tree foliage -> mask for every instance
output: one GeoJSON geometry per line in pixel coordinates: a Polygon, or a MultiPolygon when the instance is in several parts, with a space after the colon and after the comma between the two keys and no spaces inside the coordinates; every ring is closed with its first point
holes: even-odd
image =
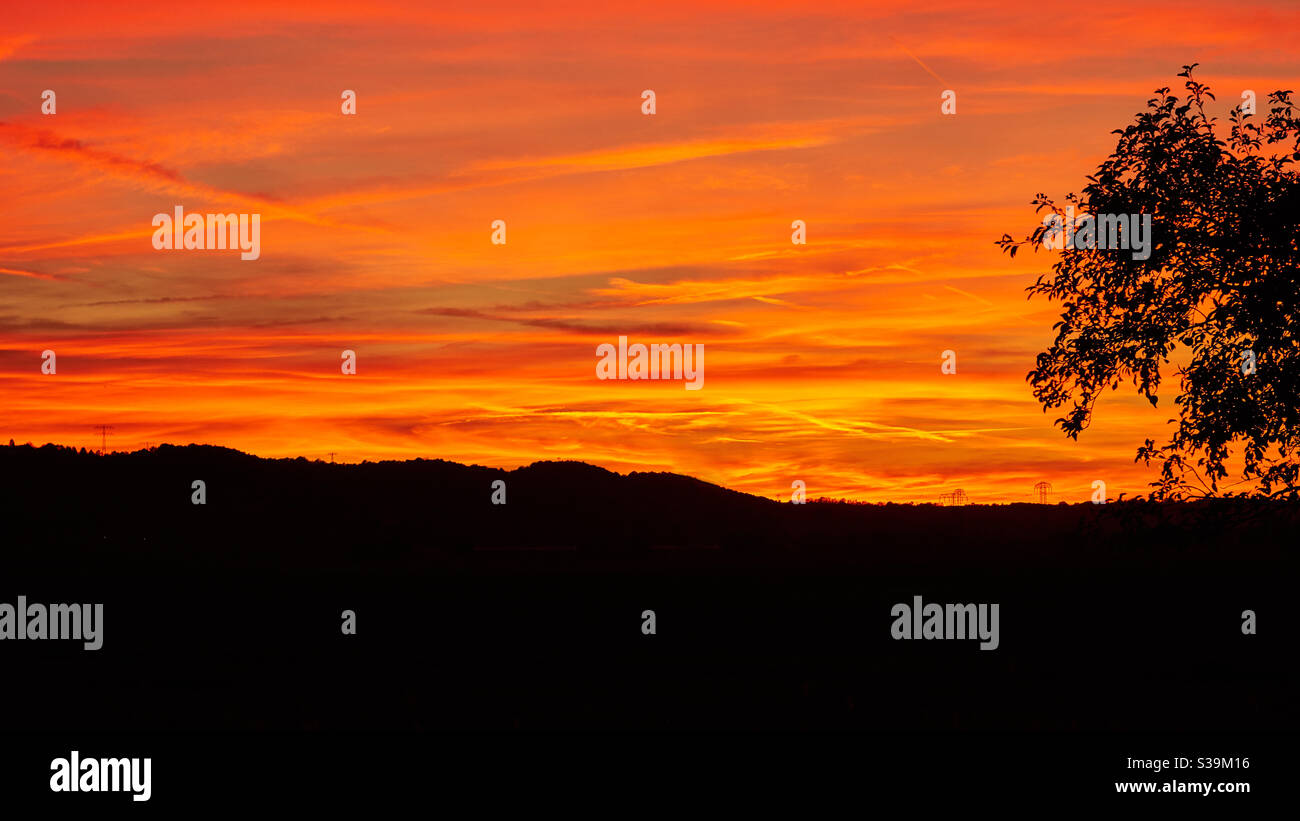
{"type": "MultiPolygon", "coordinates": [[[[1146,261],[1125,250],[1064,248],[1049,274],[1042,274],[1026,291],[1062,304],[1054,341],[1026,377],[1044,410],[1068,408],[1055,424],[1074,440],[1089,425],[1098,396],[1128,382],[1154,406],[1170,369],[1178,378],[1176,426],[1165,444],[1147,438],[1134,459],[1161,465],[1159,480],[1152,483],[1153,500],[1205,495],[1245,495],[1296,498],[1300,488],[1300,340],[1297,326],[1300,286],[1296,274],[1300,211],[1300,124],[1288,90],[1269,94],[1267,112],[1250,116],[1234,106],[1225,124],[1205,110],[1216,100],[1210,89],[1192,77],[1195,64],[1183,67],[1187,96],[1182,98],[1161,87],[1131,125],[1116,132],[1118,143],[1078,195],[1068,194],[1062,207],[1042,193],[1033,200],[1038,212],[1110,214],[1152,213],[1153,250],[1146,261]],[[1230,459],[1242,461],[1238,480],[1228,484],[1230,459]],[[1255,373],[1242,367],[1247,351],[1254,353],[1255,373]],[[1175,367],[1170,359],[1178,349],[1186,364],[1175,367]]],[[[997,243],[1012,256],[1025,244],[1038,251],[1049,228],[1042,224],[1022,241],[1005,234],[997,243]]]]}

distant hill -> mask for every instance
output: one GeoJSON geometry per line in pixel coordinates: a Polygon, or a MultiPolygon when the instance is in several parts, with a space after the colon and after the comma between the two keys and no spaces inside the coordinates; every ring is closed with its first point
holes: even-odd
{"type": "Polygon", "coordinates": [[[262,459],[225,448],[190,446],[105,455],[50,447],[0,447],[0,602],[103,602],[104,649],[90,653],[74,642],[4,641],[5,678],[0,732],[105,732],[383,730],[575,730],[1090,731],[1166,731],[1195,726],[1226,731],[1294,729],[1296,506],[1252,503],[964,506],[779,503],[670,473],[616,473],[579,462],[541,462],[511,471],[432,460],[342,465],[295,459],[262,459]],[[972,642],[899,641],[892,635],[893,606],[918,596],[929,602],[995,602],[1001,609],[1001,644],[993,653],[972,642]],[[1243,610],[1259,614],[1259,635],[1243,635],[1243,610]],[[191,504],[192,481],[206,481],[207,504],[191,504]],[[507,504],[492,505],[492,483],[505,481],[507,504]],[[657,633],[642,632],[648,612],[657,614],[657,633]],[[341,628],[350,612],[360,625],[353,636],[341,628]]]}
{"type": "Polygon", "coordinates": [[[8,559],[44,563],[74,559],[154,558],[166,562],[322,567],[407,564],[418,566],[504,561],[529,549],[574,552],[581,560],[639,556],[649,566],[689,562],[727,566],[758,564],[980,563],[1004,558],[1025,561],[1147,561],[1154,557],[1271,556],[1290,547],[1299,519],[1297,506],[1228,500],[1193,504],[1028,505],[940,507],[936,505],[779,503],[671,473],[616,473],[578,461],[539,462],[512,471],[426,459],[342,465],[299,459],[263,459],[223,447],[163,445],[151,450],[103,455],[48,444],[0,448],[0,501],[8,559]],[[191,504],[194,480],[206,482],[206,505],[191,504]],[[494,481],[505,481],[506,505],[491,504],[494,481]]]}

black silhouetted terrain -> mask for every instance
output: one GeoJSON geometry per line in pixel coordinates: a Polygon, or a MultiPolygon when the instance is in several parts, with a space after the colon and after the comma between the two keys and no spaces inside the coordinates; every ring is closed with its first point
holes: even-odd
{"type": "Polygon", "coordinates": [[[432,460],[344,465],[297,459],[266,460],[224,448],[193,445],[105,455],[48,445],[0,448],[0,476],[10,562],[156,561],[169,566],[269,567],[289,570],[489,564],[513,561],[511,549],[572,550],[585,560],[655,555],[654,563],[674,563],[657,549],[717,550],[686,563],[746,568],[767,561],[779,565],[984,562],[1013,557],[1027,561],[1128,563],[1201,557],[1243,559],[1279,556],[1300,506],[1220,499],[1192,505],[1122,504],[963,506],[775,502],[672,473],[634,473],[624,476],[580,462],[541,462],[511,471],[432,460]],[[206,482],[206,505],[191,504],[193,480],[206,482]],[[492,483],[506,482],[506,505],[491,504],[492,483]]]}
{"type": "Polygon", "coordinates": [[[545,462],[510,471],[423,460],[354,465],[259,458],[216,447],[174,447],[102,456],[66,448],[0,447],[1,601],[105,602],[104,650],[86,653],[77,642],[0,641],[6,703],[0,729],[139,730],[264,729],[1002,729],[1149,730],[1174,729],[1293,730],[1297,505],[1240,500],[1177,504],[938,506],[776,503],[673,474],[617,474],[577,462],[545,462]],[[890,607],[917,594],[932,602],[999,602],[1001,647],[984,653],[972,642],[892,640],[890,607]],[[1241,611],[1257,611],[1259,635],[1241,634],[1241,611]],[[340,613],[355,610],[358,634],[342,636],[340,613]],[[506,481],[507,505],[491,505],[492,482],[506,481]],[[641,613],[656,612],[657,635],[641,634],[641,613]],[[207,504],[191,504],[193,480],[206,482],[207,504]]]}

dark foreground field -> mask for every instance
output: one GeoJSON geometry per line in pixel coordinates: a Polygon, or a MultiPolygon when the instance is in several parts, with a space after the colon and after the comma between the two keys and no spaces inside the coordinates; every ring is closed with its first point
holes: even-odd
{"type": "Polygon", "coordinates": [[[429,461],[351,466],[255,458],[219,448],[173,448],[104,457],[55,448],[0,447],[0,602],[104,602],[104,649],[86,652],[79,642],[0,641],[1,698],[0,732],[177,732],[241,730],[673,730],[1295,732],[1297,507],[1243,503],[964,507],[774,503],[675,475],[611,473],[578,463],[545,463],[510,472],[429,461]],[[973,641],[892,640],[890,607],[918,595],[926,602],[999,603],[1000,647],[982,652],[973,641]],[[356,635],[340,632],[343,610],[356,611],[356,635]],[[206,482],[207,504],[190,503],[195,479],[206,482]],[[497,478],[506,481],[507,504],[489,501],[497,478]],[[656,635],[641,633],[644,610],[656,611],[656,635]],[[1256,612],[1257,635],[1241,632],[1244,610],[1256,612]]]}

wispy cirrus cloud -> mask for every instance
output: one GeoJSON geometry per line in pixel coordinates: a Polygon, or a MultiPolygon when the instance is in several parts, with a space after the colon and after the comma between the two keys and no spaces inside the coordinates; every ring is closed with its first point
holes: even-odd
{"type": "Polygon", "coordinates": [[[1053,305],[1025,301],[1024,286],[1052,263],[1044,254],[1005,258],[992,241],[1034,221],[1032,194],[1076,190],[1153,90],[1195,59],[1227,110],[1242,89],[1288,88],[1300,46],[1259,32],[1294,30],[1300,10],[1280,0],[1228,7],[1162,1],[1117,9],[1061,8],[1048,17],[1029,0],[989,7],[951,0],[923,5],[833,0],[808,8],[715,0],[598,5],[577,1],[435,8],[380,0],[363,10],[340,0],[280,6],[195,0],[184,15],[92,3],[26,4],[8,10],[0,47],[0,144],[14,161],[0,166],[0,429],[20,440],[91,443],[92,425],[111,420],[120,447],[151,441],[209,441],[272,456],[339,454],[345,460],[431,456],[509,467],[542,458],[580,458],[620,470],[674,470],[763,495],[787,497],[792,479],[806,479],[811,495],[927,501],[958,485],[979,501],[1027,500],[1038,477],[1083,500],[1094,477],[1118,491],[1140,489],[1149,477],[1132,460],[1134,443],[1160,427],[1166,415],[1120,394],[1104,399],[1104,418],[1078,443],[1063,439],[1031,396],[1023,377],[1051,335],[1053,305]],[[153,251],[150,217],[181,203],[187,211],[256,212],[263,216],[263,257],[254,263],[218,254],[153,251]],[[595,379],[595,344],[620,337],[705,344],[705,390],[595,379]],[[957,91],[959,115],[939,114],[941,88],[957,91]],[[357,352],[359,373],[344,378],[338,364],[343,349],[357,352]],[[40,90],[58,90],[58,114],[40,114],[40,90]],[[358,115],[340,113],[341,89],[358,91],[358,115]],[[40,353],[58,351],[59,374],[41,374],[40,353]],[[640,114],[641,91],[657,91],[658,113],[640,114]],[[959,373],[942,375],[938,358],[955,349],[959,373]],[[791,244],[792,220],[807,222],[808,244],[791,244]],[[508,223],[507,245],[489,241],[496,219],[508,223]]]}

